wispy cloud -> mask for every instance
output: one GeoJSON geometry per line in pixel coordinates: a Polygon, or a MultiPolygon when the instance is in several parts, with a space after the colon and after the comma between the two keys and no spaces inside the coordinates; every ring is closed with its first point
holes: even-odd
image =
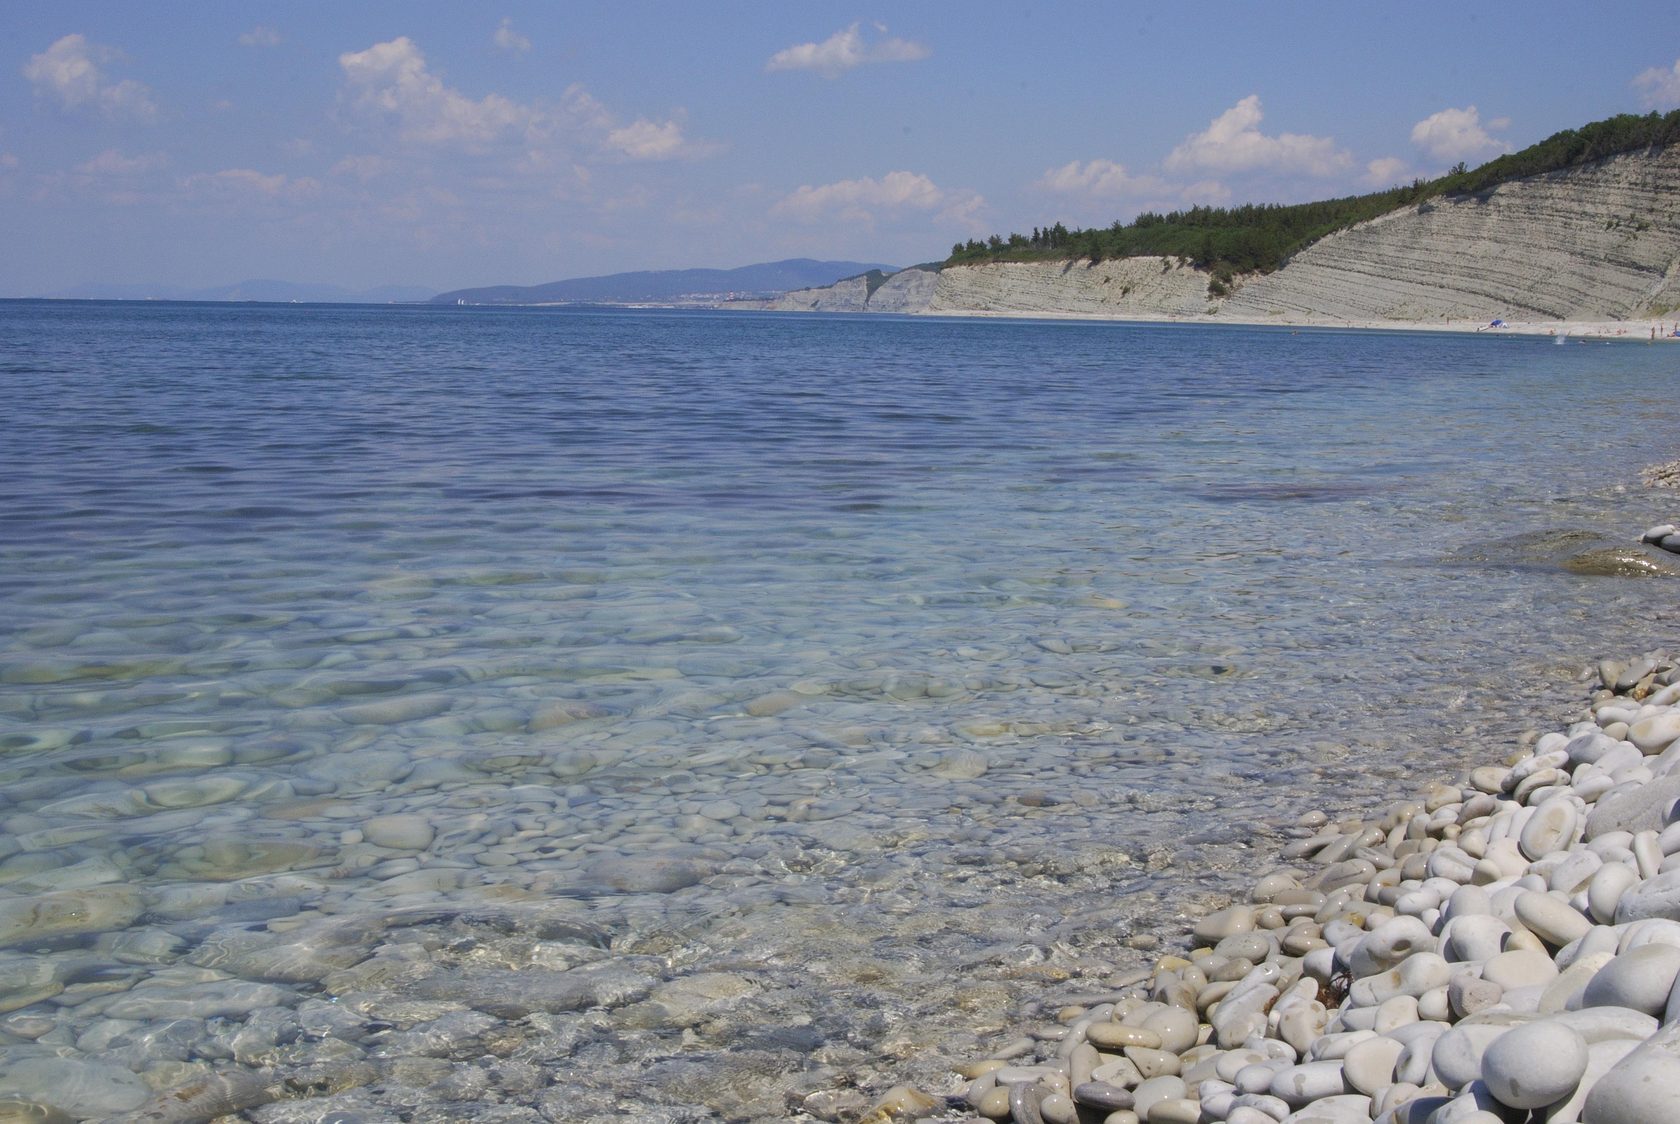
{"type": "Polygon", "coordinates": [[[1161,194],[1171,189],[1158,177],[1146,174],[1133,175],[1121,164],[1105,159],[1094,159],[1083,163],[1076,160],[1060,167],[1047,170],[1036,183],[1039,188],[1056,193],[1081,196],[1094,200],[1110,200],[1147,194],[1161,194]]]}
{"type": "Polygon", "coordinates": [[[182,186],[224,197],[255,197],[271,200],[301,200],[315,197],[321,191],[321,184],[312,177],[290,177],[281,173],[266,173],[246,168],[231,168],[209,173],[200,173],[189,176],[182,180],[182,186]]]}
{"type": "Polygon", "coordinates": [[[816,186],[804,185],[780,200],[772,208],[773,213],[807,221],[835,218],[854,223],[873,223],[879,218],[908,213],[934,217],[942,221],[972,222],[985,200],[978,194],[965,189],[953,190],[941,188],[924,174],[893,170],[880,178],[865,177],[816,186]]]}
{"type": "Polygon", "coordinates": [[[121,57],[121,53],[111,47],[90,43],[80,32],[59,38],[44,52],[32,56],[22,73],[30,81],[37,95],[68,110],[93,111],[112,118],[151,121],[157,117],[157,106],[148,87],[131,79],[110,81],[101,68],[121,57]]]}
{"type": "Polygon", "coordinates": [[[273,47],[279,45],[283,40],[279,31],[271,25],[257,25],[249,31],[242,34],[238,38],[238,43],[243,46],[260,47],[273,47]]]}
{"type": "Polygon", "coordinates": [[[699,158],[716,153],[722,146],[706,142],[692,141],[684,136],[680,123],[675,120],[658,123],[643,118],[609,132],[606,138],[606,147],[629,159],[642,161],[699,158]]]}
{"type": "Polygon", "coordinates": [[[1490,135],[1488,129],[1502,129],[1510,126],[1509,118],[1496,118],[1482,124],[1476,105],[1461,108],[1446,108],[1415,124],[1411,133],[1412,142],[1436,160],[1453,161],[1489,157],[1510,150],[1507,143],[1490,135]]]}
{"type": "Polygon", "coordinates": [[[1664,110],[1680,106],[1680,59],[1670,67],[1666,68],[1656,67],[1645,70],[1635,77],[1632,84],[1641,91],[1642,100],[1647,108],[1664,110]]]}
{"type": "Polygon", "coordinates": [[[475,100],[448,86],[429,69],[423,53],[411,39],[400,37],[359,51],[341,54],[338,61],[350,88],[354,106],[369,115],[394,121],[402,139],[427,144],[457,144],[479,148],[512,131],[527,129],[535,123],[536,111],[495,93],[475,100]]]}
{"type": "Polygon", "coordinates": [[[1416,173],[1412,170],[1408,161],[1398,157],[1381,157],[1368,162],[1364,176],[1365,184],[1375,187],[1389,187],[1415,177],[1416,173]]]}
{"type": "Polygon", "coordinates": [[[513,28],[511,18],[503,17],[493,38],[496,46],[505,51],[513,53],[521,53],[529,51],[532,46],[531,40],[526,36],[518,32],[513,28]]]}
{"type": "Polygon", "coordinates": [[[568,86],[558,102],[519,102],[494,92],[475,98],[446,83],[413,41],[403,36],[338,58],[345,80],[344,100],[364,122],[393,133],[399,142],[418,147],[449,147],[480,154],[494,150],[513,154],[512,171],[544,171],[569,153],[612,161],[650,161],[699,158],[720,151],[722,146],[687,136],[680,116],[662,122],[641,117],[626,123],[580,85],[568,86]]]}
{"type": "Polygon", "coordinates": [[[860,31],[860,24],[855,23],[820,42],[809,42],[795,45],[776,52],[766,63],[766,71],[810,70],[826,78],[833,78],[864,64],[915,61],[929,57],[930,50],[921,43],[889,36],[883,24],[872,25],[880,37],[869,42],[860,31]]]}
{"type": "Polygon", "coordinates": [[[1352,163],[1351,155],[1338,147],[1332,138],[1286,133],[1268,136],[1258,129],[1263,117],[1259,95],[1249,95],[1214,119],[1206,130],[1188,137],[1168,155],[1163,165],[1170,171],[1208,171],[1216,173],[1262,171],[1329,176],[1345,171],[1352,163]]]}
{"type": "Polygon", "coordinates": [[[84,175],[122,177],[137,175],[165,167],[169,162],[167,155],[161,152],[145,153],[133,156],[126,155],[114,148],[103,151],[76,167],[76,171],[84,175]]]}

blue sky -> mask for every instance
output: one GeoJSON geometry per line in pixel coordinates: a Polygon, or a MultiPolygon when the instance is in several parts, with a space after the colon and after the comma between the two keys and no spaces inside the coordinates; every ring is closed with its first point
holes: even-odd
{"type": "Polygon", "coordinates": [[[90,281],[205,286],[252,278],[440,288],[547,280],[623,270],[735,265],[798,256],[908,263],[942,257],[957,240],[1059,221],[1083,226],[1196,203],[1301,200],[1363,191],[1484,159],[1605,115],[1680,106],[1680,16],[1670,3],[1404,3],[1041,3],[927,0],[919,4],[617,2],[613,3],[126,2],[4,5],[0,21],[0,296],[37,295],[90,281]]]}

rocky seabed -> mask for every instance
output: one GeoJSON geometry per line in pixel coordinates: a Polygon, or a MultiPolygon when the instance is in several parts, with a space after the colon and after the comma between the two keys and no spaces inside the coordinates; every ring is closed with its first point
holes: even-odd
{"type": "Polygon", "coordinates": [[[1028,1124],[1371,1124],[1660,1123],[1680,1121],[1680,728],[1680,666],[1654,655],[1598,666],[1599,689],[1581,722],[1539,738],[1509,764],[1480,766],[1451,784],[1436,783],[1376,818],[1329,823],[1322,813],[1308,814],[1279,866],[1259,876],[1249,898],[1196,921],[1189,952],[1166,956],[1108,994],[1079,996],[993,1057],[964,1068],[965,1086],[945,1103],[905,1085],[881,1098],[867,1120],[979,1118],[1028,1124]]]}

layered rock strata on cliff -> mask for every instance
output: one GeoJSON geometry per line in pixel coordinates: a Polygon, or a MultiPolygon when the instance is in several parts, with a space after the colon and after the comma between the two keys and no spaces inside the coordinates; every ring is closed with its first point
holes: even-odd
{"type": "Polygon", "coordinates": [[[1596,164],[1508,183],[1476,196],[1433,199],[1322,239],[1294,257],[1283,270],[1247,283],[1223,305],[1222,313],[1248,318],[1282,314],[1354,320],[1520,319],[1543,320],[1621,319],[1661,315],[1680,305],[1680,145],[1659,151],[1624,154],[1596,164]]]}
{"type": "Polygon", "coordinates": [[[1209,274],[1161,257],[1062,261],[1002,262],[902,271],[870,292],[865,277],[788,294],[771,307],[787,310],[1021,314],[1152,319],[1190,317],[1324,321],[1611,320],[1658,317],[1680,309],[1680,146],[1615,156],[1595,164],[1511,182],[1475,196],[1437,197],[1327,237],[1302,251],[1277,273],[1238,281],[1236,293],[1221,301],[1208,296],[1209,274]]]}
{"type": "Polygon", "coordinates": [[[925,312],[985,312],[1146,318],[1203,315],[1211,310],[1207,275],[1165,257],[1107,259],[1093,264],[1090,260],[1010,262],[948,267],[941,272],[925,312]]]}

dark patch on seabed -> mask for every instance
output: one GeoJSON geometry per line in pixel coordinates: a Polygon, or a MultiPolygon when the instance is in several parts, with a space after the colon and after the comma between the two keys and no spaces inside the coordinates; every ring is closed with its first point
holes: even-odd
{"type": "Polygon", "coordinates": [[[1192,490],[1190,494],[1202,499],[1217,503],[1236,503],[1256,501],[1272,501],[1277,502],[1298,501],[1319,503],[1341,501],[1371,495],[1375,490],[1371,485],[1353,481],[1334,481],[1315,483],[1292,481],[1274,482],[1245,482],[1211,485],[1192,490]]]}

